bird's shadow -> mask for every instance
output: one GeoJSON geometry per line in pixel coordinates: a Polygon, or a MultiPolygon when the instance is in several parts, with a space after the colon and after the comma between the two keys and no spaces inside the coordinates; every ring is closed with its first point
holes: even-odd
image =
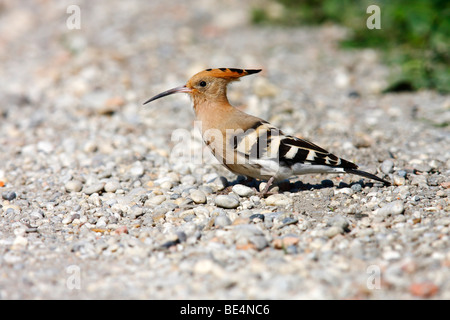
{"type": "MultiPolygon", "coordinates": [[[[366,187],[373,187],[374,183],[370,182],[366,182],[362,179],[358,181],[348,184],[340,181],[337,186],[331,179],[323,179],[319,184],[304,183],[299,180],[295,181],[285,180],[273,184],[272,188],[278,186],[279,192],[283,192],[288,191],[293,193],[295,192],[315,190],[334,188],[342,189],[343,188],[350,188],[355,185],[360,185],[362,189],[366,187]]],[[[259,180],[250,178],[250,179],[243,176],[239,176],[234,180],[228,182],[228,186],[231,187],[238,184],[246,185],[246,186],[260,190],[260,184],[267,181],[259,180]]]]}

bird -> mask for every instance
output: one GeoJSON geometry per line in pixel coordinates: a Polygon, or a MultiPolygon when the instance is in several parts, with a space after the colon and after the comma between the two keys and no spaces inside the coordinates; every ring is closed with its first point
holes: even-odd
{"type": "Polygon", "coordinates": [[[160,93],[145,101],[144,105],[161,98],[176,93],[186,93],[190,95],[196,118],[200,121],[203,141],[210,149],[219,162],[233,173],[255,179],[267,181],[261,195],[267,194],[271,185],[298,175],[319,173],[328,174],[350,173],[377,181],[389,186],[390,182],[368,172],[359,170],[357,165],[345,159],[338,157],[308,140],[299,138],[285,133],[267,121],[248,114],[230,104],[227,97],[227,87],[230,82],[239,81],[241,77],[258,73],[263,69],[215,68],[210,68],[193,75],[186,84],[160,93]]]}

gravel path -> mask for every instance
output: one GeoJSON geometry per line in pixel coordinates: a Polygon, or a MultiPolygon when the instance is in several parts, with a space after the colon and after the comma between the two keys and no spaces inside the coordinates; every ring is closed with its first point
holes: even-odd
{"type": "Polygon", "coordinates": [[[185,299],[325,299],[402,299],[421,298],[450,299],[450,132],[450,98],[430,91],[380,95],[388,73],[373,50],[341,51],[337,44],[346,32],[337,27],[287,29],[251,26],[248,18],[251,6],[238,0],[215,5],[210,1],[176,1],[75,1],[81,10],[81,30],[67,28],[67,2],[4,1],[0,7],[0,80],[2,84],[0,112],[0,299],[106,298],[185,299]],[[280,184],[278,194],[261,199],[253,189],[218,165],[204,148],[194,127],[194,115],[188,98],[180,94],[143,107],[142,103],[154,94],[184,83],[192,74],[208,67],[264,68],[263,74],[247,77],[228,89],[231,103],[244,105],[245,111],[268,120],[288,133],[305,137],[328,150],[394,182],[395,186],[385,187],[354,176],[309,175],[280,184]],[[192,159],[190,152],[204,154],[204,159],[192,159]]]}

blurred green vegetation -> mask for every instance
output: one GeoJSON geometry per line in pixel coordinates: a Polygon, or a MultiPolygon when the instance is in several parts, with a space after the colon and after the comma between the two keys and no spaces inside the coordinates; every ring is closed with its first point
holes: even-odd
{"type": "Polygon", "coordinates": [[[346,48],[355,48],[370,47],[382,50],[385,61],[400,72],[391,75],[390,84],[386,91],[418,90],[422,88],[433,89],[443,93],[450,93],[450,0],[398,0],[394,1],[378,0],[267,0],[276,6],[267,5],[253,9],[252,16],[254,24],[274,24],[288,26],[295,26],[305,24],[319,24],[332,22],[345,26],[351,30],[351,36],[342,42],[342,46],[346,48]],[[367,8],[371,5],[376,5],[380,7],[381,29],[368,29],[366,23],[372,13],[366,13],[367,8]]]}

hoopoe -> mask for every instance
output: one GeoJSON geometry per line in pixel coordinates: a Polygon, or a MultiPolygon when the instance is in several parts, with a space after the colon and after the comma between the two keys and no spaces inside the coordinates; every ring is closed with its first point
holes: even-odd
{"type": "Polygon", "coordinates": [[[232,106],[227,99],[227,85],[233,81],[238,81],[240,77],[257,73],[262,69],[253,69],[219,68],[205,70],[194,75],[185,85],[168,90],[157,95],[148,100],[144,104],[174,93],[188,93],[193,101],[193,107],[197,118],[201,123],[202,136],[205,143],[212,151],[221,164],[234,173],[262,180],[269,180],[261,194],[266,194],[272,183],[284,180],[296,175],[319,173],[348,173],[358,175],[390,185],[387,181],[367,172],[359,170],[356,164],[338,157],[309,141],[285,134],[280,130],[264,120],[246,113],[232,106]]]}

